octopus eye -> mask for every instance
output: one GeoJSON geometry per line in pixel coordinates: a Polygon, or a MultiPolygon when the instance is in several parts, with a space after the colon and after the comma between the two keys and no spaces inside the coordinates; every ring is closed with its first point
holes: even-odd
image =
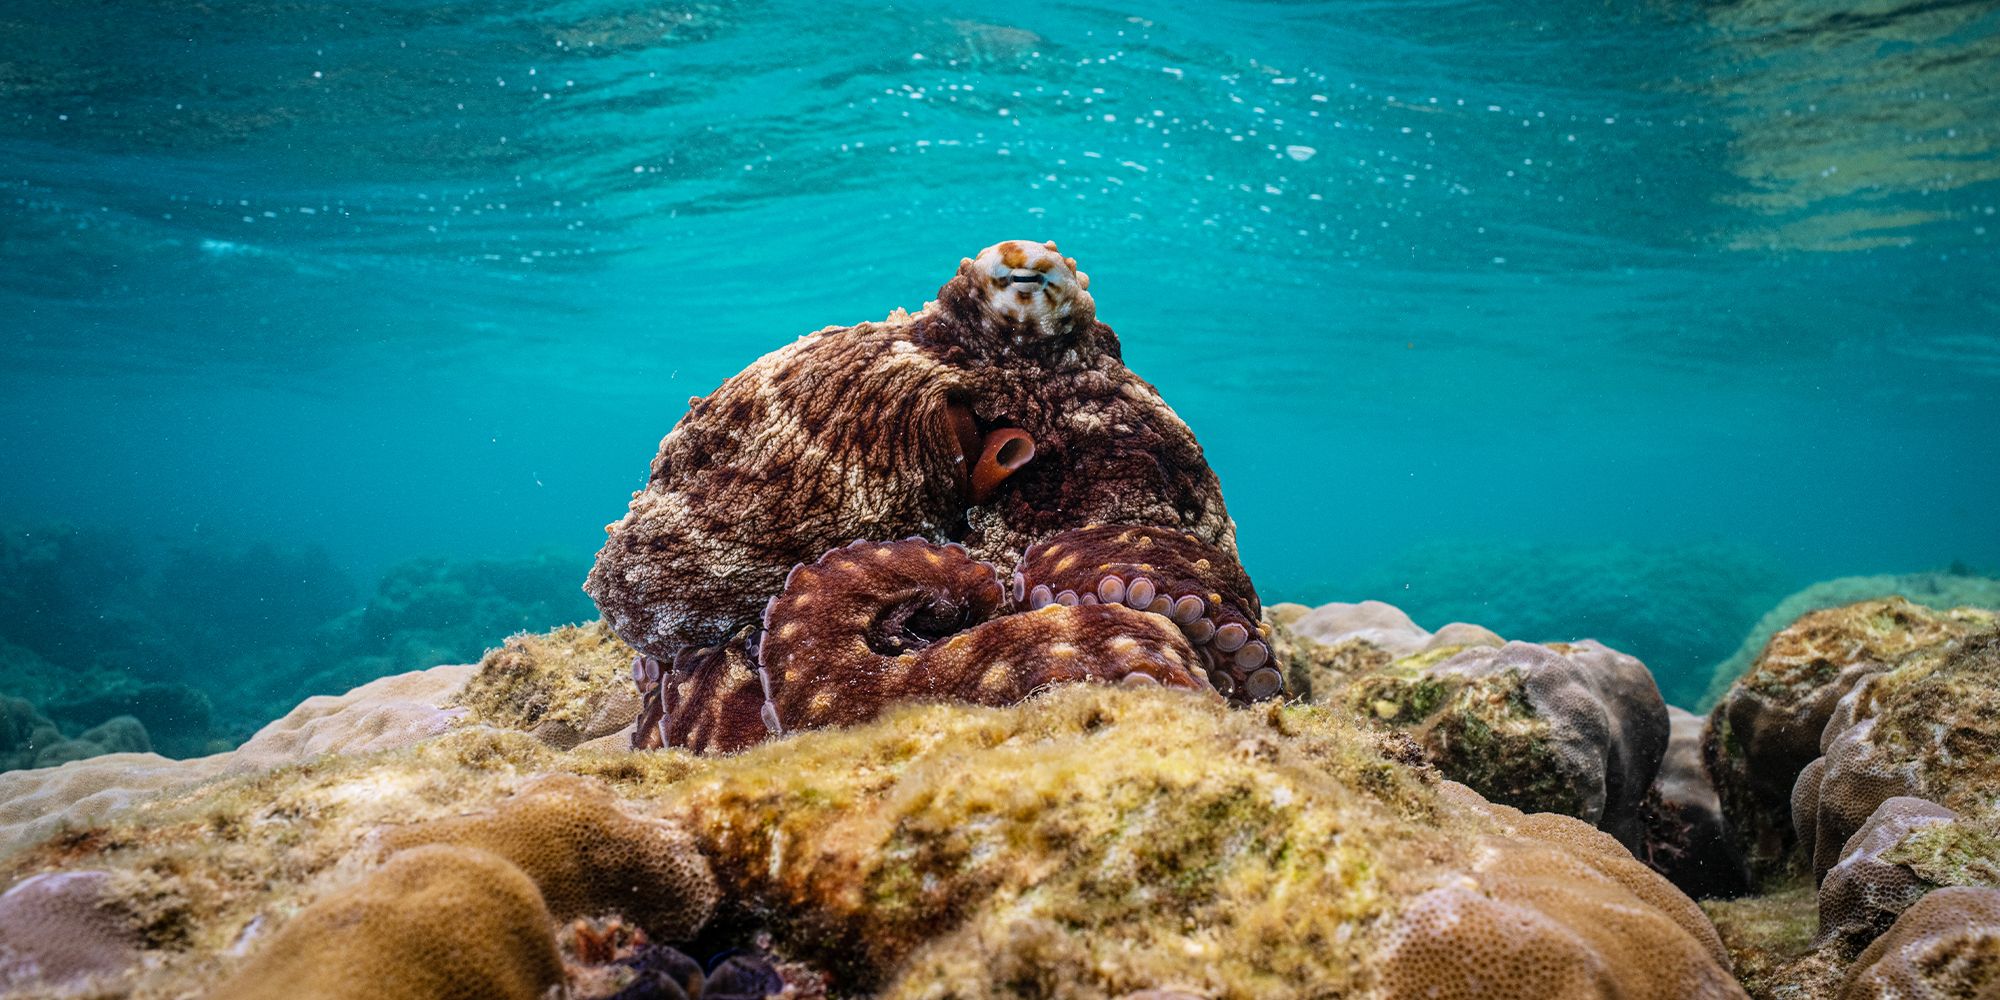
{"type": "Polygon", "coordinates": [[[1044,284],[1046,281],[1046,277],[1038,272],[1031,274],[1015,274],[1011,277],[1011,281],[1015,284],[1044,284]]]}

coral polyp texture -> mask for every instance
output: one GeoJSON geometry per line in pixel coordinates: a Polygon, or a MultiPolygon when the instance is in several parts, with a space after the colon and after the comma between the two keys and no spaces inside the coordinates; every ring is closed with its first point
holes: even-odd
{"type": "Polygon", "coordinates": [[[242,970],[208,996],[219,1000],[536,1000],[563,981],[550,915],[534,882],[501,857],[469,847],[426,846],[399,853],[362,881],[317,900],[288,921],[242,970]]]}
{"type": "MultiPolygon", "coordinates": [[[[1826,749],[1823,738],[1841,700],[1868,676],[1890,669],[1905,659],[1995,625],[2000,615],[1971,607],[1937,612],[1898,597],[1811,612],[1774,634],[1751,669],[1728,690],[1710,714],[1703,755],[1753,883],[1765,885],[1790,867],[1797,838],[1790,821],[1793,790],[1801,772],[1826,749]]],[[[1885,793],[1851,816],[1840,840],[1854,831],[1885,793]]]]}
{"type": "Polygon", "coordinates": [[[1840,993],[1840,1000],[1993,1000],[2000,997],[2000,888],[1944,888],[1930,894],[1909,908],[1884,935],[1878,938],[1855,961],[1840,993]]]}
{"type": "Polygon", "coordinates": [[[622,808],[604,784],[569,775],[551,775],[535,780],[491,811],[381,830],[375,846],[388,853],[418,845],[443,844],[475,848],[506,859],[533,880],[555,919],[616,913],[634,922],[657,940],[685,940],[706,923],[716,903],[716,887],[706,862],[685,831],[661,820],[634,815],[622,808]]]}
{"type": "MultiPolygon", "coordinates": [[[[613,525],[585,586],[616,633],[654,663],[640,665],[639,678],[665,716],[670,687],[692,675],[715,674],[696,687],[738,690],[745,665],[756,665],[757,632],[784,625],[766,613],[793,571],[853,542],[888,543],[907,538],[961,545],[974,560],[1026,573],[1022,560],[1033,546],[1090,528],[1090,565],[1049,572],[1047,600],[1068,592],[1077,603],[1121,589],[1123,604],[1153,606],[1199,651],[1215,687],[1240,701],[1276,695],[1258,599],[1242,569],[1218,482],[1190,430],[1152,388],[1123,365],[1117,336],[1096,318],[1087,278],[1051,244],[1008,240],[967,259],[921,313],[813,333],[765,356],[691,407],[665,440],[626,516],[613,525]],[[1117,548],[1108,541],[1129,529],[1157,529],[1161,546],[1117,548]]],[[[1007,610],[1032,610],[1033,583],[1007,610]]]]}

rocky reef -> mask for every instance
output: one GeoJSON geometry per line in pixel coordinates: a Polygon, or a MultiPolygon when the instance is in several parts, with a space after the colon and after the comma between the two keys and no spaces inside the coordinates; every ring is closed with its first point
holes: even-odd
{"type": "Polygon", "coordinates": [[[1730,832],[1743,853],[1746,879],[1763,895],[1709,905],[1709,911],[1738,961],[1738,970],[1754,996],[1870,998],[1989,996],[2000,990],[2000,929],[1993,920],[2000,879],[2000,687],[2000,613],[1970,606],[1937,611],[1893,596],[1810,612],[1773,634],[1749,671],[1728,690],[1709,717],[1703,749],[1730,832]]]}
{"type": "Polygon", "coordinates": [[[909,702],[859,725],[789,734],[728,757],[629,750],[641,706],[626,645],[599,623],[513,637],[478,663],[380,678],[337,698],[312,698],[234,750],[184,761],[128,751],[0,777],[0,991],[10,996],[171,997],[885,997],[1709,997],[1862,998],[1978,996],[2000,983],[2000,814],[1995,802],[2000,637],[1992,612],[1877,601],[1808,614],[1776,634],[1754,667],[1707,718],[1668,707],[1640,662],[1594,641],[1523,644],[1463,622],[1428,631],[1381,602],[1268,609],[1271,649],[1296,696],[1248,707],[1161,687],[1065,684],[1006,707],[909,702]]]}
{"type": "Polygon", "coordinates": [[[15,886],[0,904],[0,926],[56,910],[87,913],[97,938],[121,943],[96,964],[63,964],[31,942],[0,959],[0,982],[34,990],[146,997],[180,995],[222,982],[221,996],[264,996],[280,980],[294,996],[356,996],[348,969],[414,984],[425,995],[535,996],[561,982],[577,995],[609,996],[639,976],[640,958],[594,945],[608,919],[697,955],[759,941],[793,995],[1116,997],[1151,989],[1194,995],[1548,996],[1607,988],[1629,996],[1738,996],[1716,933],[1685,896],[1588,823],[1499,806],[1415,761],[1408,739],[1332,708],[1292,703],[1244,710],[1176,691],[1070,684],[1010,708],[912,704],[865,726],[795,735],[729,758],[631,751],[571,741],[494,691],[536,692],[551,707],[562,682],[602,660],[603,635],[581,628],[516,642],[475,670],[451,667],[388,680],[318,706],[317,746],[362,751],[313,753],[277,737],[307,728],[294,719],[219,757],[159,764],[181,770],[113,807],[79,810],[74,769],[110,773],[102,758],[8,776],[0,811],[28,798],[65,809],[62,820],[15,827],[0,876],[15,886]]]}

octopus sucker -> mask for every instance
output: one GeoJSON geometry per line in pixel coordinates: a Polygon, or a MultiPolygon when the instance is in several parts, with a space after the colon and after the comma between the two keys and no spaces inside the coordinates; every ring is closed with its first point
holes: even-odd
{"type": "MultiPolygon", "coordinates": [[[[1098,318],[1087,275],[1049,243],[1012,239],[965,258],[928,307],[884,322],[825,327],[775,349],[690,404],[663,441],[625,516],[611,524],[585,587],[614,631],[655,665],[656,681],[637,663],[633,678],[649,705],[638,743],[723,748],[766,738],[768,705],[784,732],[871,715],[888,702],[914,696],[971,697],[975,664],[1044,662],[1045,623],[1064,621],[1087,665],[1115,632],[1133,636],[1145,650],[1173,649],[1188,666],[1161,683],[1207,689],[1199,670],[1239,701],[1272,696],[1260,605],[1241,563],[1220,486],[1191,431],[1153,388],[1124,366],[1118,336],[1098,318]],[[907,683],[860,671],[843,660],[852,649],[917,658],[907,683]],[[789,672],[774,658],[811,652],[829,661],[789,672]],[[1245,641],[1218,654],[1215,633],[1239,625],[1245,641]],[[830,634],[859,630],[860,646],[832,642],[830,634]],[[927,579],[914,561],[941,575],[911,591],[908,577],[927,579]],[[969,639],[937,648],[952,631],[969,639]]],[[[1110,661],[1006,685],[1010,698],[1041,685],[1110,674],[1110,661]]]]}
{"type": "Polygon", "coordinates": [[[1268,643],[1250,644],[1252,636],[1268,636],[1261,622],[1261,607],[1246,575],[1233,560],[1184,531],[1127,525],[1102,524],[1058,535],[1059,540],[1028,548],[1018,570],[1030,590],[1030,607],[1046,591],[1052,599],[1066,589],[1099,595],[1118,594],[1122,605],[1160,617],[1175,626],[1193,646],[1212,643],[1219,654],[1208,659],[1212,668],[1227,674],[1240,702],[1280,696],[1284,685],[1271,689],[1266,681],[1248,684],[1249,675],[1269,661],[1268,643]]]}
{"type": "MultiPolygon", "coordinates": [[[[793,615],[801,593],[790,587],[771,601],[771,617],[786,624],[765,636],[754,668],[738,683],[747,693],[668,711],[661,742],[707,752],[729,752],[790,731],[864,723],[897,702],[941,698],[993,705],[1015,702],[1050,684],[1090,680],[1118,682],[1136,672],[1161,685],[1192,691],[1210,690],[1204,677],[1184,665],[1194,663],[1195,651],[1171,623],[1119,606],[1050,604],[1043,615],[1006,614],[990,567],[965,553],[916,539],[836,549],[796,582],[818,596],[804,616],[793,615]],[[1060,649],[1061,655],[1018,655],[1060,649]]],[[[735,671],[746,666],[741,648],[733,645],[722,650],[724,666],[735,671]]]]}

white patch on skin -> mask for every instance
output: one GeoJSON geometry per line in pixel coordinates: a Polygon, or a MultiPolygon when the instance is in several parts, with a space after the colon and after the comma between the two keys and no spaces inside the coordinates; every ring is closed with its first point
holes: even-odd
{"type": "Polygon", "coordinates": [[[1004,689],[1011,681],[1013,670],[1011,664],[1004,661],[998,661],[991,666],[982,674],[979,684],[982,689],[996,692],[1004,689]]]}

